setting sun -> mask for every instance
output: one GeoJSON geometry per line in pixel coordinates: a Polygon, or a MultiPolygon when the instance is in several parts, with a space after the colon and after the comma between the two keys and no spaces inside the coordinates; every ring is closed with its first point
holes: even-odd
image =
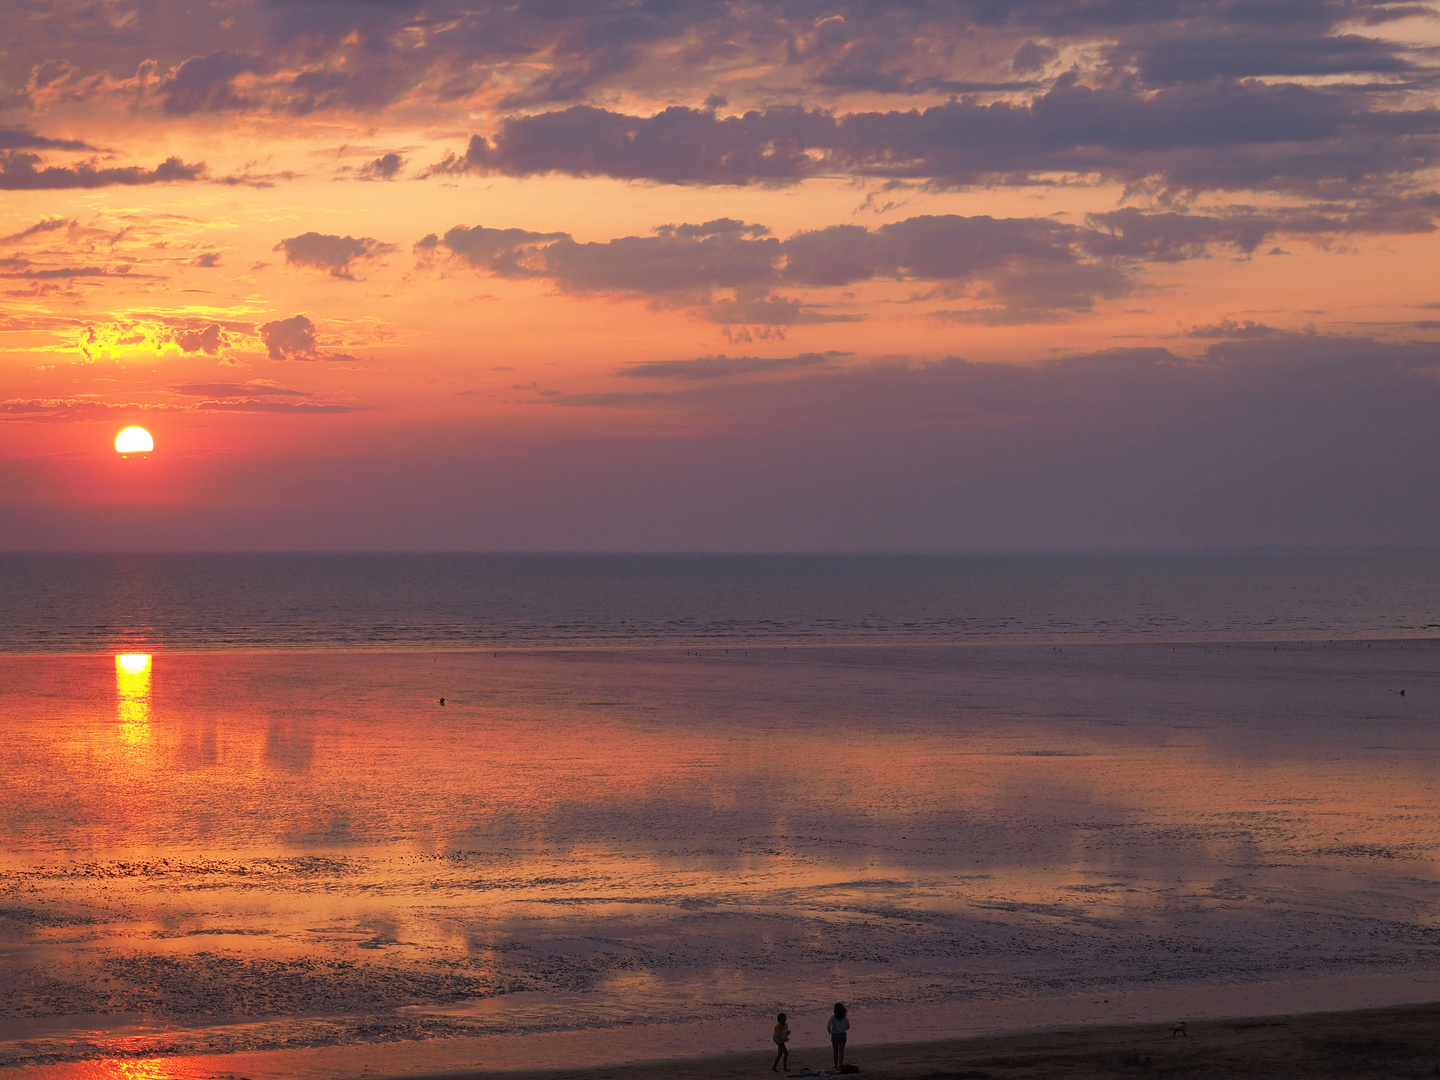
{"type": "Polygon", "coordinates": [[[140,453],[151,452],[154,448],[154,441],[149,432],[143,428],[136,426],[124,428],[115,439],[115,450],[122,454],[140,453]]]}

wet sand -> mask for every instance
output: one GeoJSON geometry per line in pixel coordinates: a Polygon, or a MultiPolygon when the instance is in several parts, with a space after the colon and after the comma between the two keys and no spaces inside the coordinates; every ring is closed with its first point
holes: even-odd
{"type": "MultiPolygon", "coordinates": [[[[1120,1077],[1264,1077],[1268,1080],[1428,1076],[1440,1071],[1440,1003],[1334,1013],[1230,1019],[1188,1023],[1186,1037],[1175,1036],[1169,1023],[1054,1030],[984,1038],[852,1046],[847,1058],[861,1068],[859,1075],[892,1080],[1030,1080],[1036,1078],[1079,1080],[1120,1077]]],[[[761,1052],[573,1070],[454,1072],[446,1076],[482,1080],[541,1080],[558,1076],[571,1080],[667,1080],[676,1076],[701,1080],[738,1080],[769,1075],[773,1052],[761,1052]]],[[[791,1052],[789,1076],[820,1073],[831,1068],[829,1048],[810,1048],[791,1052]]]]}
{"type": "Polygon", "coordinates": [[[766,1016],[785,1008],[819,1044],[830,1003],[845,999],[864,1021],[859,1041],[952,1039],[1036,1029],[1392,1006],[1440,999],[1440,727],[1440,643],[1338,643],[845,648],[716,653],[646,650],[534,654],[230,653],[0,658],[0,777],[0,1065],[52,1069],[51,1076],[119,1076],[142,1060],[152,1076],[341,1077],[471,1069],[565,1068],[765,1050],[766,1016]]]}

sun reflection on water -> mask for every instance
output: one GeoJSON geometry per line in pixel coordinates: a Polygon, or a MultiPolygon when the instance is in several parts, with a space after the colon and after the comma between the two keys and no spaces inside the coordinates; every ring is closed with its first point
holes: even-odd
{"type": "Polygon", "coordinates": [[[128,743],[148,741],[150,717],[152,655],[131,653],[115,655],[117,702],[117,720],[120,726],[122,738],[128,743]]]}

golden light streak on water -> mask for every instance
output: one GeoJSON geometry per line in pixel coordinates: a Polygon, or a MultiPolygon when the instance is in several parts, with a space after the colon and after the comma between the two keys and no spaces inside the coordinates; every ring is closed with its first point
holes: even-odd
{"type": "Polygon", "coordinates": [[[116,654],[115,663],[117,702],[117,720],[122,740],[128,743],[148,742],[150,735],[150,721],[152,654],[116,654]]]}

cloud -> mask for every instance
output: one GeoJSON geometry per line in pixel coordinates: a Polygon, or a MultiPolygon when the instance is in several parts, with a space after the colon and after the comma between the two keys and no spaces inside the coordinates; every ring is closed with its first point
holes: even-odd
{"type": "Polygon", "coordinates": [[[101,167],[90,161],[68,166],[46,166],[37,168],[41,160],[37,154],[23,151],[0,151],[0,190],[47,190],[81,188],[95,188],[118,185],[130,186],[200,180],[207,171],[204,163],[187,164],[180,157],[170,157],[150,171],[138,166],[118,167],[101,167]]]}
{"type": "Polygon", "coordinates": [[[363,406],[323,403],[273,401],[260,399],[244,399],[240,400],[220,400],[204,401],[193,407],[200,411],[276,413],[289,414],[333,413],[346,413],[364,410],[363,406]]]}
{"type": "Polygon", "coordinates": [[[960,99],[920,110],[839,114],[785,105],[724,117],[711,110],[675,106],[645,117],[588,106],[503,119],[491,137],[473,136],[463,156],[449,156],[431,171],[443,174],[470,171],[520,176],[550,173],[706,184],[791,183],[813,176],[837,174],[922,179],[952,185],[1035,180],[1055,173],[1094,175],[1133,183],[1150,177],[1182,190],[1237,189],[1311,190],[1325,181],[1356,183],[1415,173],[1440,161],[1440,110],[1428,107],[1382,109],[1374,91],[1355,87],[1311,87],[1253,82],[1184,84],[1149,93],[1137,86],[1092,87],[1066,77],[1028,103],[960,99]]]}
{"type": "Polygon", "coordinates": [[[1144,89],[1270,78],[1314,77],[1400,80],[1417,87],[1430,72],[1427,54],[1374,29],[1385,22],[1430,12],[1429,5],[1367,0],[1278,0],[1244,4],[1229,0],[1098,0],[1081,4],[1049,0],[897,0],[883,5],[864,0],[733,5],[690,3],[640,5],[624,0],[515,5],[495,0],[338,4],[324,0],[239,0],[170,11],[162,27],[149,20],[112,20],[107,8],[57,2],[0,31],[0,40],[20,103],[34,110],[111,95],[125,106],[156,107],[169,117],[232,110],[302,116],[321,111],[370,115],[394,108],[441,115],[457,104],[525,110],[639,93],[651,101],[686,102],[718,97],[775,97],[774,86],[797,99],[844,94],[1002,93],[1026,88],[1010,76],[1043,73],[1059,55],[1095,83],[1132,81],[1144,89]]]}
{"type": "Polygon", "coordinates": [[[1056,60],[1060,54],[1057,48],[1034,41],[1028,41],[1017,50],[1012,59],[1011,66],[1016,72],[1025,73],[1040,71],[1056,60]]]}
{"type": "Polygon", "coordinates": [[[240,75],[261,71],[264,66],[258,57],[224,50],[188,59],[181,63],[165,81],[162,89],[165,111],[171,115],[186,116],[199,112],[241,109],[254,104],[254,99],[245,97],[235,92],[234,81],[240,75]]]}
{"type": "Polygon", "coordinates": [[[728,219],[658,228],[652,236],[579,243],[567,234],[460,226],[416,244],[421,251],[443,246],[474,267],[505,278],[545,278],[574,293],[614,293],[648,298],[658,306],[684,308],[696,316],[724,324],[784,325],[847,320],[854,317],[778,291],[783,288],[823,289],[879,280],[936,284],[935,296],[990,300],[983,308],[945,313],[958,321],[1033,322],[1091,309],[1098,300],[1133,292],[1137,263],[1197,257],[1215,246],[1253,245],[1256,229],[1242,222],[1202,220],[1194,229],[1177,222],[1150,223],[1126,214],[1104,220],[1105,230],[1078,227],[1046,219],[1000,219],[987,216],[923,215],[875,227],[844,225],[801,231],[781,241],[762,226],[728,219]]]}
{"type": "MultiPolygon", "coordinates": [[[[954,357],[932,362],[879,361],[828,368],[818,364],[785,380],[743,381],[621,395],[609,402],[688,410],[782,424],[827,416],[855,423],[859,432],[926,419],[963,426],[1021,422],[1032,427],[1061,419],[1099,425],[1118,417],[1144,418],[1145,425],[1170,423],[1183,416],[1220,416],[1239,411],[1260,421],[1267,407],[1294,416],[1319,399],[1343,410],[1348,395],[1359,395],[1352,405],[1419,395],[1400,413],[1422,415],[1430,402],[1440,406],[1440,342],[1387,343],[1361,336],[1272,333],[1229,335],[1192,360],[1160,347],[1120,348],[1028,363],[973,362],[954,357]]],[[[557,404],[605,404],[591,395],[565,395],[557,404]]],[[[1427,419],[1424,428],[1440,437],[1440,428],[1427,419]]]]}
{"type": "Polygon", "coordinates": [[[1132,207],[1119,210],[1087,215],[1087,223],[1098,231],[1085,241],[1086,249],[1097,255],[1119,255],[1148,261],[1169,262],[1201,257],[1217,246],[1225,246],[1248,255],[1284,224],[1280,216],[1241,212],[1222,216],[1168,212],[1148,213],[1132,207]]]}
{"type": "Polygon", "coordinates": [[[596,509],[583,514],[587,538],[614,537],[614,543],[766,549],[916,549],[1421,543],[1440,523],[1429,474],[1440,442],[1440,343],[1389,343],[1361,337],[1277,334],[1266,338],[1218,342],[1192,360],[1162,348],[1108,350],[1031,363],[984,363],[952,358],[929,363],[871,362],[781,379],[700,384],[680,381],[642,393],[595,393],[555,398],[551,407],[635,410],[697,420],[679,426],[685,437],[643,440],[632,453],[598,443],[584,455],[583,476],[564,481],[560,466],[524,477],[549,497],[601,490],[614,518],[596,509]],[[694,522],[680,533],[664,532],[666,521],[694,522]]]}
{"type": "MultiPolygon", "coordinates": [[[[115,105],[172,119],[228,111],[291,117],[323,112],[372,115],[391,109],[450,123],[458,112],[496,118],[428,174],[475,172],[525,176],[552,172],[679,184],[787,184],[822,175],[923,181],[937,187],[1100,178],[1170,195],[1217,190],[1280,191],[1327,199],[1400,194],[1440,162],[1440,110],[1435,109],[1436,54],[1382,28],[1430,8],[1372,0],[1274,0],[1260,5],[1221,0],[1106,0],[1078,5],[1038,0],[819,4],[817,0],[775,5],[633,5],[626,0],[530,5],[434,0],[419,18],[415,4],[268,3],[239,0],[234,5],[175,13],[164,34],[138,21],[120,29],[91,10],[60,3],[19,28],[0,28],[0,44],[13,71],[31,73],[16,101],[39,117],[65,101],[95,106],[108,94],[115,105]],[[889,93],[953,100],[889,111],[849,104],[889,93]],[[626,99],[670,104],[667,108],[626,111],[596,104],[626,99]]],[[[0,182],[9,187],[76,187],[200,178],[204,167],[175,161],[154,169],[38,161],[35,154],[90,149],[83,141],[38,134],[31,123],[0,128],[0,182]]],[[[377,180],[398,178],[407,162],[392,151],[361,165],[353,175],[377,180]]],[[[239,172],[216,182],[263,185],[294,175],[239,172]]]]}
{"type": "Polygon", "coordinates": [[[1220,77],[1231,79],[1347,75],[1412,75],[1425,69],[1408,56],[1395,43],[1356,34],[1296,34],[1292,25],[1279,27],[1207,28],[1119,45],[1108,51],[1112,65],[1138,71],[1149,85],[1210,81],[1220,77]]]}
{"type": "Polygon", "coordinates": [[[108,276],[109,272],[105,267],[93,266],[66,266],[37,269],[32,267],[27,260],[4,260],[0,265],[0,278],[11,278],[41,280],[87,278],[108,276]]]}
{"type": "Polygon", "coordinates": [[[259,335],[271,360],[312,360],[318,358],[314,324],[307,316],[300,314],[287,319],[268,322],[259,326],[259,335]]]}
{"type": "Polygon", "coordinates": [[[1220,250],[1248,257],[1275,235],[1326,237],[1356,231],[1432,232],[1440,198],[1419,196],[1347,206],[1276,207],[1265,212],[1243,207],[1198,214],[1128,208],[1089,215],[1083,227],[1047,218],[998,218],[982,215],[920,215],[875,227],[847,224],[801,231],[781,240],[763,226],[726,218],[700,224],[666,225],[651,234],[580,243],[567,233],[461,226],[418,240],[414,250],[425,256],[442,248],[482,272],[514,279],[545,279],[574,294],[610,293],[648,299],[654,307],[680,309],[721,325],[782,326],[848,320],[857,316],[829,309],[815,297],[788,295],[784,290],[830,289],[877,281],[927,283],[934,287],[915,299],[966,300],[967,305],[930,311],[932,318],[961,324],[1004,325],[1057,321],[1143,288],[1142,266],[1207,257],[1220,250]]]}
{"type": "MultiPolygon", "coordinates": [[[[276,394],[295,393],[263,386],[241,388],[218,384],[222,390],[248,389],[250,395],[225,393],[215,396],[221,400],[206,400],[183,405],[148,402],[105,402],[82,397],[16,399],[0,400],[0,422],[69,422],[127,417],[152,413],[213,412],[240,412],[294,414],[346,413],[364,410],[366,406],[334,403],[279,401],[270,399],[276,394]]],[[[187,395],[193,388],[183,387],[175,391],[187,395]]]]}
{"type": "Polygon", "coordinates": [[[242,384],[226,383],[192,383],[179,385],[172,388],[172,392],[184,396],[215,398],[250,398],[258,396],[279,396],[310,397],[309,393],[260,381],[253,381],[242,384]]]}
{"type": "Polygon", "coordinates": [[[650,117],[631,116],[589,106],[575,106],[566,110],[503,120],[492,142],[479,135],[471,137],[464,158],[446,158],[434,171],[444,173],[473,171],[525,176],[553,172],[585,176],[599,175],[677,183],[711,183],[792,182],[823,170],[806,151],[824,149],[834,141],[835,119],[825,112],[800,108],[780,108],[722,119],[713,111],[674,106],[650,117]]]}
{"type": "Polygon", "coordinates": [[[94,151],[96,147],[79,140],[47,138],[24,128],[9,127],[0,129],[0,151],[47,149],[56,149],[74,151],[94,151]]]}
{"type": "Polygon", "coordinates": [[[621,377],[651,379],[672,379],[695,381],[726,379],[739,375],[766,374],[807,369],[825,365],[851,354],[843,352],[830,351],[823,353],[806,353],[791,357],[765,358],[750,356],[729,357],[723,354],[696,358],[690,360],[641,362],[621,369],[616,373],[621,377]]]}
{"type": "Polygon", "coordinates": [[[216,355],[220,347],[228,342],[223,330],[218,323],[212,323],[200,330],[182,330],[175,333],[174,340],[185,353],[202,351],[208,355],[216,355]]]}
{"type": "Polygon", "coordinates": [[[323,234],[311,231],[297,236],[281,240],[272,250],[284,252],[288,264],[327,271],[331,277],[355,281],[351,270],[354,261],[370,261],[396,250],[395,246],[367,237],[340,236],[323,234]]]}
{"type": "Polygon", "coordinates": [[[70,226],[74,224],[73,219],[61,218],[50,218],[38,222],[19,231],[0,238],[0,244],[20,242],[35,236],[51,233],[70,226]]]}
{"type": "Polygon", "coordinates": [[[397,152],[390,152],[364,164],[359,170],[359,174],[362,179],[377,180],[394,180],[405,167],[405,158],[397,152]]]}
{"type": "Polygon", "coordinates": [[[316,327],[308,317],[301,313],[285,319],[268,322],[258,326],[258,334],[270,360],[322,360],[334,362],[358,362],[358,358],[352,355],[321,347],[318,341],[316,327]]]}
{"type": "Polygon", "coordinates": [[[253,172],[248,169],[218,178],[213,182],[227,186],[243,186],[259,189],[272,188],[277,181],[287,181],[295,179],[299,174],[289,170],[284,170],[268,173],[259,173],[253,172]]]}
{"type": "Polygon", "coordinates": [[[1187,337],[1199,338],[1241,340],[1250,340],[1275,336],[1282,332],[1273,327],[1247,319],[1240,322],[1229,319],[1224,319],[1217,323],[1192,326],[1185,331],[1187,337]]]}
{"type": "Polygon", "coordinates": [[[116,416],[131,416],[142,411],[164,412],[178,410],[173,406],[144,404],[132,402],[106,402],[78,396],[66,398],[40,398],[0,400],[0,421],[61,422],[94,419],[105,419],[116,416]]]}

